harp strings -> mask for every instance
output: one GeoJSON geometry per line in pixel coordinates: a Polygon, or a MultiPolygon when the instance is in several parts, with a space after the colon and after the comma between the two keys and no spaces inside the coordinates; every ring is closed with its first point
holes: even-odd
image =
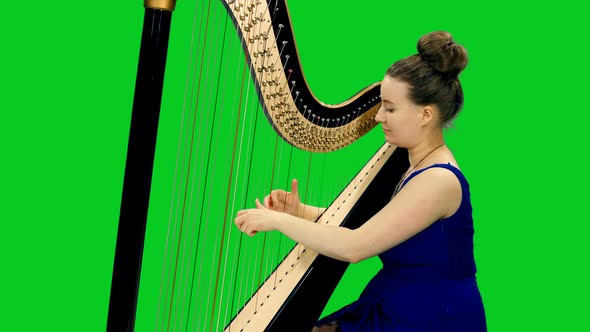
{"type": "MultiPolygon", "coordinates": [[[[161,269],[154,331],[184,330],[191,331],[206,330],[217,331],[222,329],[252,295],[293,246],[293,241],[275,233],[261,234],[255,238],[244,241],[244,237],[233,225],[233,219],[238,209],[253,206],[253,197],[263,198],[270,190],[278,187],[290,190],[291,179],[295,173],[305,191],[300,193],[303,202],[311,203],[328,192],[331,197],[338,185],[317,186],[318,180],[324,178],[327,156],[297,150],[274,134],[272,141],[261,144],[263,127],[270,127],[258,100],[252,73],[256,69],[253,57],[251,63],[245,62],[242,48],[236,44],[236,30],[220,0],[204,0],[195,5],[185,84],[176,150],[176,156],[161,269]],[[229,148],[217,146],[215,141],[221,131],[231,139],[227,139],[229,148]],[[217,185],[219,177],[226,174],[226,182],[217,185]],[[224,159],[223,153],[233,157],[224,159]],[[223,213],[212,210],[221,208],[223,213]],[[316,173],[311,168],[320,168],[316,173]],[[237,119],[230,120],[230,114],[237,119]]],[[[273,0],[269,6],[255,6],[253,17],[270,10],[274,17],[276,4],[273,0]]],[[[257,51],[262,52],[270,47],[266,40],[253,44],[257,51]]],[[[273,80],[273,71],[264,72],[264,80],[273,80]]],[[[249,45],[247,35],[240,35],[239,42],[249,45]]],[[[240,1],[245,6],[255,5],[255,1],[240,1]]],[[[303,107],[303,100],[299,98],[296,106],[303,107]]],[[[258,28],[249,33],[265,33],[258,28]]],[[[278,52],[282,52],[278,33],[278,52]]],[[[288,63],[289,59],[282,55],[281,59],[288,63]]],[[[305,115],[311,121],[311,112],[305,115]]],[[[289,89],[285,81],[284,91],[289,89]]],[[[280,282],[274,279],[275,287],[280,282]]]]}
{"type": "MultiPolygon", "coordinates": [[[[167,315],[165,312],[169,298],[170,304],[172,303],[171,294],[171,286],[172,284],[170,271],[173,271],[168,265],[172,251],[172,245],[173,241],[179,221],[178,209],[174,209],[179,206],[182,199],[181,190],[177,188],[178,183],[177,180],[181,174],[180,165],[186,165],[186,157],[184,153],[187,149],[184,145],[187,143],[184,139],[183,130],[187,116],[187,111],[193,103],[194,99],[196,72],[199,67],[196,65],[197,61],[196,57],[190,56],[187,66],[187,73],[193,71],[192,75],[186,75],[185,86],[179,127],[181,128],[178,140],[176,156],[172,182],[173,186],[171,190],[172,194],[167,225],[162,265],[161,270],[160,285],[156,313],[154,331],[163,331],[170,328],[170,307],[167,315]]],[[[195,53],[195,45],[202,45],[200,40],[195,42],[195,38],[201,38],[204,19],[197,19],[197,14],[199,7],[195,5],[195,11],[192,26],[189,55],[195,53]],[[198,26],[198,34],[196,32],[198,26]]],[[[195,243],[198,248],[198,238],[195,243]]]]}
{"type": "MultiPolygon", "coordinates": [[[[204,264],[206,255],[210,255],[214,261],[214,249],[207,254],[205,250],[197,250],[194,255],[199,255],[199,259],[195,259],[193,266],[198,266],[199,272],[197,278],[191,281],[191,285],[196,291],[191,290],[191,299],[195,298],[194,310],[186,310],[187,319],[196,314],[194,322],[195,327],[188,330],[204,330],[209,320],[208,312],[214,312],[209,307],[211,303],[211,298],[215,298],[214,283],[214,277],[215,269],[204,264]],[[198,293],[202,287],[207,290],[206,295],[201,297],[192,295],[198,293]],[[203,279],[208,280],[205,284],[203,279]]],[[[226,37],[230,33],[231,25],[226,15],[224,20],[223,41],[220,47],[218,41],[215,46],[217,51],[213,59],[219,58],[218,53],[225,55],[220,58],[218,67],[212,65],[208,67],[217,77],[215,99],[213,105],[203,105],[200,111],[204,113],[209,113],[213,118],[217,119],[218,112],[227,112],[232,107],[226,107],[225,103],[227,96],[225,87],[228,83],[222,75],[223,67],[226,56],[226,37]]],[[[212,217],[210,207],[212,202],[218,203],[219,198],[211,193],[208,187],[215,186],[215,182],[205,180],[202,189],[204,199],[200,203],[201,215],[198,220],[199,228],[196,235],[202,237],[206,248],[217,248],[220,240],[215,229],[209,227],[209,222],[218,222],[217,218],[212,217]],[[213,241],[210,245],[208,241],[213,241]]],[[[214,121],[210,130],[209,144],[208,151],[216,155],[220,153],[214,146],[214,131],[225,127],[223,121],[214,121]]],[[[214,164],[218,156],[206,161],[205,178],[211,174],[215,179],[219,170],[214,164]]],[[[217,31],[211,34],[213,40],[218,40],[217,31]]],[[[232,70],[238,72],[240,66],[238,62],[232,70]]],[[[231,58],[236,55],[230,51],[227,58],[231,58]]],[[[231,100],[236,104],[237,96],[233,96],[231,100]]],[[[203,120],[202,125],[206,127],[208,122],[203,120]]],[[[210,12],[211,0],[207,1],[210,12]]],[[[210,27],[217,27],[214,21],[210,27]]],[[[239,86],[239,79],[234,83],[239,86]]],[[[211,267],[216,263],[212,260],[211,267]]],[[[225,168],[222,173],[226,172],[225,168]]]]}
{"type": "MultiPolygon", "coordinates": [[[[204,264],[195,264],[202,260],[204,253],[198,248],[208,246],[209,228],[203,225],[203,220],[209,220],[209,211],[203,208],[204,202],[212,198],[206,195],[211,161],[216,159],[215,152],[211,147],[212,139],[205,149],[196,150],[203,146],[204,137],[208,131],[212,137],[216,122],[215,114],[206,110],[214,107],[207,107],[201,99],[214,100],[216,105],[219,99],[224,99],[223,89],[220,96],[220,79],[216,84],[216,90],[209,87],[202,89],[203,82],[208,82],[214,66],[210,65],[224,50],[218,42],[211,46],[208,40],[210,33],[208,29],[217,25],[215,14],[211,17],[211,2],[207,1],[196,7],[194,19],[189,66],[192,75],[187,75],[187,84],[190,95],[188,104],[192,105],[192,117],[185,128],[185,114],[187,113],[186,90],[184,99],[177,157],[181,165],[188,165],[181,171],[183,179],[178,188],[174,188],[171,206],[176,206],[174,217],[168,222],[168,229],[172,228],[173,232],[167,231],[164,264],[162,270],[163,279],[159,293],[163,294],[158,302],[158,316],[156,320],[156,330],[177,330],[183,322],[189,330],[190,313],[194,311],[197,315],[202,314],[202,303],[193,303],[195,298],[193,290],[202,286],[204,264]],[[193,51],[197,20],[199,26],[197,48],[193,51]],[[182,229],[193,238],[186,240],[182,229]],[[200,19],[197,19],[197,12],[201,12],[200,19]],[[195,256],[192,265],[190,255],[195,256]],[[186,319],[180,316],[186,313],[186,319]],[[208,92],[215,97],[207,96],[208,92]]],[[[227,16],[223,16],[225,23],[224,37],[221,44],[225,44],[225,34],[228,28],[227,16]]],[[[179,171],[176,167],[173,185],[177,185],[176,179],[179,171]]],[[[196,322],[202,321],[203,317],[197,317],[196,322]]],[[[211,177],[215,177],[214,170],[211,177]]]]}
{"type": "MultiPolygon", "coordinates": [[[[255,277],[250,279],[251,274],[256,270],[249,268],[259,265],[261,269],[265,258],[265,257],[267,234],[264,234],[262,245],[257,240],[257,247],[254,258],[249,260],[247,256],[243,261],[248,267],[246,270],[242,269],[242,271],[248,271],[240,274],[240,278],[234,280],[232,293],[235,293],[237,289],[241,289],[241,297],[239,303],[241,303],[247,299],[249,295],[253,293],[258,284],[260,284],[260,275],[257,283],[255,277]],[[244,277],[248,280],[245,284],[241,284],[244,277]]],[[[252,185],[256,188],[259,188],[264,185],[260,178],[253,180],[257,183],[250,184],[250,172],[247,180],[241,189],[241,191],[246,193],[243,200],[238,208],[251,207],[252,202],[247,202],[249,190],[252,185]]],[[[251,144],[252,149],[251,154],[249,170],[252,170],[252,160],[254,160],[254,145],[256,130],[254,130],[253,137],[251,144]]],[[[249,69],[250,71],[249,76],[253,76],[257,59],[251,58],[249,69]]],[[[232,299],[232,306],[227,313],[231,314],[229,318],[236,313],[238,307],[234,307],[234,302],[232,299]]],[[[254,6],[254,10],[248,19],[251,24],[252,16],[257,17],[257,12],[260,6],[254,6]]],[[[244,235],[240,232],[239,237],[240,238],[238,252],[242,254],[242,240],[244,235]]],[[[242,42],[246,45],[251,45],[248,43],[252,29],[247,36],[243,36],[242,42]]],[[[274,155],[271,157],[276,162],[276,150],[278,141],[275,139],[274,155]]],[[[260,43],[255,43],[255,52],[260,52],[261,48],[260,43]]],[[[259,106],[255,109],[257,113],[255,119],[258,120],[258,114],[263,111],[259,106]]],[[[276,168],[273,163],[272,169],[273,175],[271,175],[271,185],[274,179],[274,172],[276,168]]],[[[252,80],[248,80],[248,89],[251,89],[252,80]]],[[[217,325],[215,330],[221,330],[224,326],[217,325]]],[[[262,45],[262,49],[265,49],[266,45],[266,40],[262,45]]],[[[251,5],[245,2],[244,6],[249,6],[251,5]]],[[[233,211],[232,217],[238,211],[233,211]]],[[[265,273],[260,270],[260,274],[265,273]]],[[[241,148],[245,146],[242,143],[241,148]]],[[[264,57],[259,60],[263,61],[264,57]]],[[[226,320],[223,325],[227,324],[226,320]]],[[[258,30],[259,34],[262,31],[258,30]]],[[[265,5],[264,8],[268,8],[265,5]]],[[[262,25],[258,25],[259,28],[262,25]]]]}
{"type": "MultiPolygon", "coordinates": [[[[236,81],[239,82],[239,94],[233,95],[239,102],[231,104],[231,107],[226,107],[222,110],[215,109],[215,111],[230,112],[233,114],[237,109],[237,120],[233,134],[233,139],[231,157],[231,161],[229,165],[229,172],[227,188],[225,190],[223,219],[222,220],[221,238],[214,236],[216,241],[212,247],[215,248],[216,262],[214,262],[215,267],[211,270],[209,292],[207,298],[205,314],[208,315],[206,324],[209,330],[217,330],[217,328],[213,329],[214,323],[216,327],[221,323],[222,310],[224,302],[224,292],[227,273],[227,267],[229,247],[232,243],[231,235],[233,234],[231,224],[232,216],[235,210],[236,198],[236,188],[240,178],[239,166],[242,159],[242,148],[244,136],[246,128],[245,124],[249,109],[248,104],[250,97],[250,86],[247,82],[247,62],[242,65],[238,65],[235,71],[237,73],[241,73],[236,81]]],[[[235,55],[238,59],[241,53],[237,50],[235,55]]]]}
{"type": "MultiPolygon", "coordinates": [[[[225,324],[228,312],[222,312],[224,301],[224,293],[226,277],[236,275],[235,270],[229,271],[227,270],[232,234],[237,231],[230,225],[237,208],[241,208],[243,205],[238,207],[236,196],[240,179],[240,166],[242,159],[242,153],[245,146],[244,141],[244,134],[247,127],[245,124],[250,110],[251,112],[250,101],[251,96],[256,97],[253,82],[249,78],[254,69],[254,61],[249,64],[245,63],[243,68],[239,101],[237,105],[239,124],[236,124],[235,135],[232,154],[232,160],[229,167],[230,174],[225,204],[225,211],[223,219],[223,227],[219,246],[217,243],[213,247],[219,247],[219,252],[216,272],[215,277],[211,276],[210,281],[215,280],[215,286],[208,289],[213,290],[213,297],[209,327],[209,330],[219,330],[221,324],[225,324]],[[240,143],[238,145],[238,135],[241,133],[240,143]],[[245,95],[245,104],[243,101],[244,90],[246,90],[245,95]],[[248,72],[246,72],[246,64],[248,65],[248,72]],[[214,314],[217,307],[217,315],[214,314]],[[233,174],[234,168],[237,172],[233,174]],[[223,268],[221,262],[224,261],[223,268]],[[237,162],[235,159],[237,153],[237,162]],[[215,320],[215,329],[213,328],[215,320]],[[231,197],[233,192],[233,200],[231,197]]],[[[235,279],[232,290],[229,294],[234,294],[238,285],[238,279],[235,279]]],[[[250,36],[248,35],[241,35],[242,43],[246,44],[250,36]]],[[[239,54],[238,58],[244,56],[239,49],[239,54]]],[[[249,174],[245,182],[250,183],[249,174]]],[[[207,306],[211,303],[208,296],[207,306]]],[[[259,111],[257,106],[254,111],[259,111]]],[[[253,154],[249,157],[253,160],[253,154]]]]}
{"type": "MultiPolygon", "coordinates": [[[[233,185],[228,187],[227,204],[231,205],[231,212],[224,219],[224,228],[227,224],[227,240],[225,249],[220,249],[220,263],[216,278],[222,277],[221,290],[223,290],[227,276],[234,276],[236,271],[232,269],[228,272],[228,262],[230,255],[230,246],[232,243],[232,234],[236,233],[233,223],[233,218],[237,212],[245,204],[239,204],[243,201],[237,199],[238,192],[247,192],[249,189],[239,185],[240,179],[244,177],[247,184],[250,182],[250,172],[252,165],[250,162],[247,176],[241,176],[240,171],[241,167],[236,167],[236,172],[235,176],[230,175],[230,181],[233,181],[233,185]],[[224,258],[224,264],[221,270],[221,259],[224,258]],[[230,195],[233,195],[233,200],[229,201],[230,195]]],[[[249,107],[250,98],[255,99],[256,95],[255,86],[250,78],[254,68],[254,62],[248,63],[248,72],[245,71],[246,67],[244,66],[241,91],[243,92],[244,88],[244,84],[246,84],[246,105],[243,109],[244,114],[240,124],[236,129],[236,138],[241,129],[239,144],[235,143],[234,150],[238,149],[237,165],[240,165],[243,157],[243,150],[252,145],[244,143],[244,135],[248,127],[246,124],[249,113],[260,112],[259,107],[249,107]]],[[[223,295],[227,293],[222,292],[219,293],[220,300],[219,301],[215,330],[219,330],[225,322],[221,318],[228,315],[227,304],[238,286],[238,279],[236,278],[233,283],[229,282],[233,287],[225,299],[223,295]]],[[[246,42],[250,36],[242,36],[242,42],[246,42]]],[[[241,100],[238,106],[241,112],[242,103],[241,100]]],[[[241,232],[237,236],[242,239],[241,232]]],[[[234,168],[233,161],[230,168],[234,168]]],[[[215,297],[214,302],[213,309],[215,309],[215,297]]],[[[250,142],[249,136],[247,140],[249,144],[250,142]]],[[[218,295],[216,290],[214,296],[218,295]]],[[[250,160],[253,159],[251,154],[250,160]]]]}
{"type": "MultiPolygon", "coordinates": [[[[181,292],[179,288],[178,313],[179,317],[175,319],[171,314],[169,320],[175,324],[173,330],[178,329],[183,320],[188,327],[190,323],[190,316],[181,317],[182,313],[190,313],[193,306],[198,306],[198,302],[194,304],[192,295],[195,288],[200,288],[202,267],[195,264],[190,265],[190,255],[194,255],[194,262],[199,260],[200,248],[205,245],[207,237],[200,237],[200,231],[203,225],[202,221],[205,211],[201,208],[194,211],[196,203],[202,207],[206,198],[204,194],[199,198],[200,188],[207,185],[209,172],[208,167],[210,160],[215,158],[215,154],[209,145],[206,149],[207,154],[201,154],[197,149],[202,146],[201,142],[205,141],[207,130],[202,130],[206,124],[211,123],[211,133],[216,124],[216,119],[207,112],[202,112],[200,105],[201,96],[210,91],[215,93],[214,101],[218,99],[219,90],[203,87],[203,81],[208,82],[208,78],[211,74],[211,66],[205,64],[211,62],[204,56],[210,54],[219,55],[218,48],[210,50],[207,44],[209,27],[214,23],[215,16],[211,15],[210,5],[202,12],[201,27],[202,35],[202,45],[200,45],[201,54],[198,77],[194,79],[196,86],[191,93],[197,92],[194,98],[193,123],[193,129],[198,121],[199,127],[196,131],[197,139],[194,128],[190,133],[189,144],[189,166],[195,160],[194,169],[187,169],[187,180],[192,171],[188,205],[189,216],[186,221],[187,226],[197,225],[196,230],[191,228],[190,239],[187,244],[183,243],[184,251],[178,253],[184,264],[189,265],[183,281],[185,286],[181,292]],[[192,222],[198,213],[198,223],[192,222]],[[204,177],[197,176],[204,173],[204,177]]],[[[171,309],[174,303],[173,293],[170,302],[171,309]]]]}

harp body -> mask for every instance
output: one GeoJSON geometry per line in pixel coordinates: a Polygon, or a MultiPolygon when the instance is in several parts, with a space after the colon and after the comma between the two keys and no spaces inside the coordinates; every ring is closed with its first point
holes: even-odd
{"type": "MultiPolygon", "coordinates": [[[[108,331],[133,331],[141,270],[143,293],[158,293],[158,312],[155,325],[158,331],[182,330],[267,331],[307,331],[313,326],[348,265],[320,255],[297,244],[283,255],[277,266],[267,272],[256,268],[257,278],[265,281],[248,294],[249,298],[242,301],[235,290],[225,290],[230,282],[241,288],[241,282],[232,270],[224,271],[228,265],[237,264],[248,255],[237,253],[237,259],[227,257],[242,240],[241,234],[236,238],[233,222],[235,211],[230,206],[247,207],[248,188],[243,203],[234,194],[236,187],[244,181],[240,168],[252,170],[252,166],[241,166],[241,154],[236,143],[245,131],[243,122],[229,125],[228,157],[216,162],[229,177],[215,195],[209,183],[219,183],[207,174],[216,170],[191,170],[190,164],[196,164],[215,153],[211,146],[187,144],[184,174],[174,185],[180,193],[172,199],[178,202],[176,221],[166,229],[161,227],[151,233],[167,233],[164,263],[158,266],[141,265],[151,178],[151,167],[142,180],[127,180],[137,172],[131,167],[141,162],[134,158],[131,141],[135,134],[132,124],[116,253],[108,321],[108,331]],[[132,196],[134,192],[143,192],[144,203],[129,207],[125,205],[125,192],[132,196]],[[205,201],[227,200],[223,211],[211,212],[205,201]],[[192,194],[191,185],[202,180],[203,195],[192,194]],[[161,280],[164,286],[156,287],[153,276],[158,269],[163,269],[161,280]],[[190,224],[198,213],[203,221],[203,227],[190,224]],[[205,241],[215,236],[213,249],[205,249],[205,241]],[[194,266],[183,266],[185,247],[188,253],[186,261],[195,261],[194,266]],[[200,270],[211,268],[211,276],[203,277],[200,270]],[[212,228],[210,220],[219,225],[212,228]],[[229,313],[221,312],[229,307],[229,313]]],[[[349,99],[337,105],[328,105],[318,100],[309,89],[300,64],[287,8],[285,1],[270,1],[266,4],[253,1],[223,1],[210,0],[200,17],[213,27],[224,22],[209,22],[210,7],[222,4],[237,33],[245,60],[231,79],[243,82],[250,79],[257,98],[249,99],[250,86],[235,91],[234,96],[240,102],[233,108],[207,109],[225,96],[208,97],[202,90],[200,77],[192,87],[196,92],[194,123],[185,130],[187,137],[202,131],[199,123],[214,119],[224,110],[238,118],[249,111],[263,113],[275,136],[275,158],[279,138],[301,151],[318,152],[336,151],[351,144],[375,126],[374,116],[380,106],[379,83],[366,87],[349,99]],[[200,118],[196,115],[209,114],[210,118],[200,118]],[[208,98],[216,101],[203,106],[208,98]]],[[[396,183],[407,166],[407,151],[385,144],[341,192],[317,222],[356,228],[378,211],[390,198],[396,183]]],[[[151,15],[163,15],[169,24],[169,13],[173,8],[164,1],[148,1],[151,15]]],[[[152,145],[135,147],[142,152],[155,150],[155,131],[139,141],[152,145]]],[[[133,117],[140,119],[135,104],[141,105],[141,89],[136,88],[133,117]]],[[[214,58],[227,56],[222,49],[221,55],[203,47],[202,56],[211,51],[214,58]]],[[[148,123],[158,123],[158,112],[148,111],[152,119],[148,123]]],[[[274,169],[266,192],[276,186],[274,169]]],[[[147,10],[144,24],[154,20],[147,10]]],[[[255,138],[251,144],[250,158],[254,155],[255,138]]],[[[148,29],[154,40],[163,40],[148,29]]],[[[207,66],[201,58],[200,71],[207,66]]],[[[202,39],[206,40],[207,24],[202,39]]],[[[216,130],[210,129],[212,138],[216,130]]]]}

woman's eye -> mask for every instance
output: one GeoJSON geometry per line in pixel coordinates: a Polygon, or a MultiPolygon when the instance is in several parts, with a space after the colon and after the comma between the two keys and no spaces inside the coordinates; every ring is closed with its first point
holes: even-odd
{"type": "Polygon", "coordinates": [[[390,113],[395,111],[395,109],[393,109],[389,108],[391,109],[386,109],[386,112],[390,112],[390,113]]]}

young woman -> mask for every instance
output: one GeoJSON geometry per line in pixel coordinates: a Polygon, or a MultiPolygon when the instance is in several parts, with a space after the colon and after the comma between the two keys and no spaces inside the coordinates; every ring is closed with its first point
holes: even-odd
{"type": "Polygon", "coordinates": [[[465,48],[455,43],[449,33],[437,31],[422,36],[418,43],[418,53],[396,62],[388,69],[381,86],[382,105],[374,119],[381,123],[387,143],[408,149],[410,166],[396,187],[394,195],[388,204],[359,228],[354,230],[310,222],[318,217],[323,209],[309,208],[300,202],[295,180],[291,192],[276,190],[265,198],[264,205],[256,199],[257,208],[239,211],[235,221],[240,230],[251,236],[257,232],[277,230],[296,241],[326,256],[353,263],[377,255],[383,261],[383,268],[369,283],[357,301],[326,317],[318,322],[313,332],[327,331],[458,332],[486,332],[484,308],[475,277],[476,269],[473,252],[473,225],[469,186],[449,148],[444,143],[443,130],[456,116],[463,104],[463,94],[458,75],[467,65],[467,54],[465,48]]]}

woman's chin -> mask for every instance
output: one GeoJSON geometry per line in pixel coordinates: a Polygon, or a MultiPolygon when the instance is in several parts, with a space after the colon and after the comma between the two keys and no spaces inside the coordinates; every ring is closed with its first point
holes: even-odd
{"type": "Polygon", "coordinates": [[[391,136],[386,134],[385,137],[385,141],[390,144],[395,145],[397,145],[395,141],[396,140],[394,140],[390,137],[391,136]]]}

